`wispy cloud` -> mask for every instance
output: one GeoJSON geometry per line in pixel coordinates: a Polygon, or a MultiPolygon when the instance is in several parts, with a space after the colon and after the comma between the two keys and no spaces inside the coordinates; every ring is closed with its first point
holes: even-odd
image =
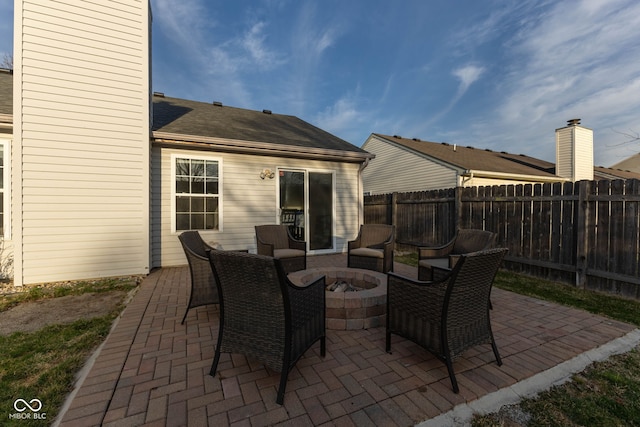
{"type": "Polygon", "coordinates": [[[454,70],[452,74],[460,80],[460,83],[458,88],[457,97],[456,101],[468,90],[471,85],[479,79],[484,72],[486,68],[480,66],[474,65],[467,65],[460,68],[454,70]]]}
{"type": "Polygon", "coordinates": [[[473,84],[478,81],[485,71],[485,68],[481,66],[472,64],[469,64],[453,70],[451,74],[459,80],[458,88],[456,92],[445,106],[445,107],[430,117],[425,123],[427,127],[439,121],[447,115],[463,97],[470,87],[473,84]]]}
{"type": "Polygon", "coordinates": [[[314,97],[309,93],[316,87],[322,58],[326,51],[334,45],[343,32],[341,25],[330,20],[322,20],[316,2],[303,2],[295,19],[291,35],[290,70],[289,81],[292,89],[287,93],[288,101],[294,108],[294,114],[304,114],[307,109],[308,100],[314,97]]]}
{"type": "Polygon", "coordinates": [[[241,42],[243,47],[248,51],[253,62],[260,67],[268,69],[278,66],[286,62],[280,55],[265,45],[266,35],[264,34],[265,22],[258,22],[249,28],[249,29],[244,35],[241,42]]]}
{"type": "MultiPolygon", "coordinates": [[[[186,68],[199,77],[183,84],[193,86],[192,92],[198,96],[205,92],[226,103],[241,106],[251,106],[253,95],[246,85],[252,80],[247,78],[248,74],[267,71],[278,67],[286,62],[285,56],[268,45],[268,21],[251,19],[244,23],[233,25],[234,29],[240,26],[239,30],[229,31],[229,25],[218,20],[204,0],[183,0],[178,8],[172,0],[154,0],[154,17],[159,23],[155,27],[157,31],[162,31],[174,46],[183,62],[181,66],[186,68]]],[[[153,70],[161,76],[164,70],[153,70]]]]}
{"type": "Polygon", "coordinates": [[[490,124],[473,129],[482,144],[490,145],[499,141],[513,141],[517,129],[517,140],[523,143],[521,151],[552,160],[555,152],[553,129],[566,125],[566,120],[576,117],[582,118],[583,125],[595,129],[595,155],[597,164],[614,164],[617,155],[611,150],[611,141],[620,136],[607,129],[635,120],[628,112],[640,109],[640,99],[637,95],[640,75],[636,60],[640,55],[640,3],[633,0],[602,0],[579,2],[556,2],[530,9],[526,24],[505,45],[504,54],[510,66],[501,72],[495,87],[498,105],[490,124]]]}

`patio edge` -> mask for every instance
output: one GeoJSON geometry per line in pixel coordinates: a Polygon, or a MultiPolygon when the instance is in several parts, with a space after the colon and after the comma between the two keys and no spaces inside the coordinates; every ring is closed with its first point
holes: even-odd
{"type": "Polygon", "coordinates": [[[418,423],[415,427],[433,427],[470,425],[470,421],[474,414],[485,414],[497,412],[502,406],[517,403],[522,399],[532,397],[556,385],[560,385],[570,380],[572,375],[582,371],[592,363],[605,360],[611,356],[628,352],[640,344],[640,329],[635,329],[625,335],[577,356],[556,366],[517,383],[470,402],[457,405],[450,411],[428,420],[418,423]]]}

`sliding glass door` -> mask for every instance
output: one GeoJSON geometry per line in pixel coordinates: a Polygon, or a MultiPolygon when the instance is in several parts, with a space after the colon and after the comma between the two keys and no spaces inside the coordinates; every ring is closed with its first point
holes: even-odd
{"type": "Polygon", "coordinates": [[[334,206],[335,180],[333,171],[316,171],[285,169],[280,169],[278,175],[279,181],[278,186],[279,220],[281,224],[287,225],[295,237],[307,241],[307,249],[311,252],[331,252],[335,249],[334,236],[334,206]]]}

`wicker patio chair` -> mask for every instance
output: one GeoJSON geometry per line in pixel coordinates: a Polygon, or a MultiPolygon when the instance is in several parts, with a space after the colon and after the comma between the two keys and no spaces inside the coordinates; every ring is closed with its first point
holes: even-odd
{"type": "Polygon", "coordinates": [[[184,250],[190,268],[191,286],[189,301],[182,320],[180,324],[183,324],[190,309],[199,306],[219,303],[218,293],[214,278],[206,251],[213,248],[205,243],[197,231],[185,231],[178,236],[184,250]]]}
{"type": "Polygon", "coordinates": [[[422,247],[418,248],[418,278],[423,281],[432,280],[437,280],[437,277],[433,277],[433,271],[432,267],[453,268],[461,255],[468,253],[480,251],[492,248],[495,243],[496,234],[492,232],[476,229],[460,229],[452,240],[444,245],[435,247],[422,247]]]}
{"type": "Polygon", "coordinates": [[[459,389],[453,367],[453,360],[469,348],[484,343],[490,343],[498,365],[502,363],[491,328],[489,302],[493,280],[507,249],[499,248],[462,255],[449,275],[440,282],[428,282],[418,281],[390,273],[388,277],[387,300],[386,352],[391,352],[391,334],[399,335],[412,341],[428,350],[445,363],[455,394],[459,389]]]}
{"type": "Polygon", "coordinates": [[[326,351],[325,312],[325,277],[321,276],[303,287],[298,287],[289,281],[278,259],[260,255],[234,252],[210,251],[209,256],[221,297],[219,330],[217,344],[210,374],[215,377],[221,353],[240,353],[259,361],[274,371],[281,373],[276,402],[282,405],[288,374],[300,357],[316,342],[320,340],[320,354],[324,358],[326,351]]]}
{"type": "Polygon", "coordinates": [[[306,242],[295,239],[286,225],[260,225],[255,227],[258,254],[273,257],[281,260],[284,269],[287,274],[293,272],[306,269],[306,242]]]}
{"type": "Polygon", "coordinates": [[[366,269],[378,271],[385,273],[393,270],[393,254],[395,238],[395,225],[373,224],[365,224],[360,227],[359,232],[355,240],[348,242],[348,267],[366,269]]]}

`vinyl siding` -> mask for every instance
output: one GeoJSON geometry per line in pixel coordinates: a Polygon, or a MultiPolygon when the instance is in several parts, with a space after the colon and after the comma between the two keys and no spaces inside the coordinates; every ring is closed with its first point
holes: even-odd
{"type": "Polygon", "coordinates": [[[593,180],[594,169],[593,144],[593,130],[581,127],[576,127],[575,132],[575,175],[575,180],[593,180]]]}
{"type": "Polygon", "coordinates": [[[364,191],[370,194],[381,194],[395,192],[405,192],[457,187],[457,174],[455,170],[433,161],[419,154],[372,135],[365,143],[362,148],[376,156],[362,172],[364,191]]]}
{"type": "Polygon", "coordinates": [[[22,22],[22,28],[16,28],[16,56],[14,117],[22,117],[20,138],[15,140],[20,156],[13,161],[15,173],[14,228],[20,231],[15,277],[24,284],[61,280],[70,280],[149,273],[149,36],[150,14],[148,1],[130,1],[78,2],[74,0],[45,2],[22,1],[22,9],[17,11],[16,22],[22,22]]]}
{"type": "Polygon", "coordinates": [[[181,232],[171,232],[171,218],[173,214],[171,206],[172,183],[171,168],[172,154],[178,154],[186,157],[203,156],[220,159],[222,163],[222,231],[201,231],[204,241],[217,242],[226,250],[245,249],[255,253],[256,247],[254,225],[277,223],[278,208],[276,202],[278,178],[261,180],[259,174],[263,169],[294,168],[311,170],[334,171],[336,188],[335,203],[335,220],[336,252],[346,251],[347,241],[356,237],[359,226],[359,215],[358,164],[316,161],[286,158],[174,149],[154,147],[152,151],[152,177],[154,198],[152,203],[153,243],[153,267],[182,265],[187,262],[177,236],[181,232]]]}
{"type": "Polygon", "coordinates": [[[593,130],[579,126],[570,126],[556,130],[556,155],[557,175],[563,177],[576,181],[593,179],[593,130]]]}
{"type": "Polygon", "coordinates": [[[574,174],[574,156],[572,144],[573,138],[573,128],[563,128],[556,131],[556,173],[558,176],[571,179],[574,174]]]}

